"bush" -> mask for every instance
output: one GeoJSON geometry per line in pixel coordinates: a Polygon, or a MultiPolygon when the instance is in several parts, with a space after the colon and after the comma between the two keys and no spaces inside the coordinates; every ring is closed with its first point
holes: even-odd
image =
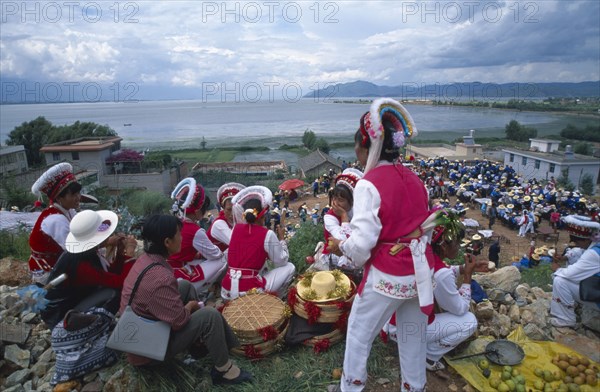
{"type": "Polygon", "coordinates": [[[308,266],[306,263],[306,256],[314,256],[314,251],[317,243],[324,240],[324,229],[322,224],[316,225],[306,222],[298,229],[295,234],[290,240],[288,244],[289,254],[289,261],[295,265],[297,273],[302,274],[308,266]]]}
{"type": "Polygon", "coordinates": [[[136,192],[127,197],[123,203],[127,206],[128,210],[134,215],[141,217],[156,214],[164,214],[169,212],[173,202],[167,197],[161,193],[149,191],[142,191],[140,192],[136,192]]]}
{"type": "Polygon", "coordinates": [[[24,226],[14,231],[0,230],[0,259],[9,256],[22,261],[27,261],[30,255],[29,238],[29,232],[24,226]]]}
{"type": "Polygon", "coordinates": [[[552,278],[551,276],[553,272],[550,264],[541,264],[537,266],[532,268],[524,268],[521,272],[521,283],[528,283],[532,287],[540,287],[546,291],[548,289],[547,285],[552,285],[552,278]]]}
{"type": "Polygon", "coordinates": [[[22,209],[27,206],[31,206],[35,202],[36,198],[29,189],[22,188],[16,185],[14,178],[3,179],[0,183],[0,188],[2,192],[2,197],[6,202],[8,207],[16,206],[22,209]]]}

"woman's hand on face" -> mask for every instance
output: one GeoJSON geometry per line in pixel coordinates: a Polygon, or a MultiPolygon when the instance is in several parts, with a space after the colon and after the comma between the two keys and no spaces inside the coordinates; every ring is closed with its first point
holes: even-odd
{"type": "Polygon", "coordinates": [[[339,202],[334,198],[332,201],[332,208],[334,213],[338,216],[339,216],[342,222],[348,222],[348,218],[347,211],[339,205],[339,202]]]}

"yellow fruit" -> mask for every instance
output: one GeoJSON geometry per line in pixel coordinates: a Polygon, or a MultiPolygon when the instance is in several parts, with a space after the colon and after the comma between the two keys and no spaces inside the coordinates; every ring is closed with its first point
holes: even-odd
{"type": "Polygon", "coordinates": [[[534,383],[534,387],[538,390],[543,390],[544,388],[544,382],[540,380],[536,380],[534,383]]]}
{"type": "Polygon", "coordinates": [[[575,384],[576,383],[572,383],[568,385],[569,389],[569,392],[580,392],[580,390],[579,385],[575,384]]]}
{"type": "Polygon", "coordinates": [[[501,377],[503,381],[509,380],[511,377],[511,373],[509,372],[503,371],[505,372],[503,372],[501,377]]]}
{"type": "Polygon", "coordinates": [[[516,392],[526,392],[526,389],[524,385],[520,384],[519,383],[516,387],[516,392]]]}
{"type": "Polygon", "coordinates": [[[581,364],[577,365],[577,367],[579,371],[579,372],[583,372],[585,371],[587,367],[580,363],[581,364]]]}
{"type": "Polygon", "coordinates": [[[581,377],[582,376],[578,376],[576,377],[575,377],[573,381],[574,381],[575,384],[579,385],[583,385],[585,382],[585,378],[581,377]]]}
{"type": "Polygon", "coordinates": [[[335,379],[340,379],[342,375],[342,369],[340,368],[334,368],[332,372],[332,378],[335,379]]]}
{"type": "Polygon", "coordinates": [[[537,368],[534,370],[534,374],[539,377],[543,377],[543,370],[539,368],[537,368]]]}
{"type": "Polygon", "coordinates": [[[512,367],[510,366],[504,366],[503,368],[503,372],[510,372],[508,373],[512,372],[512,367]]]}
{"type": "Polygon", "coordinates": [[[508,387],[511,392],[515,391],[516,387],[516,383],[511,379],[507,380],[506,379],[505,383],[508,387]]]}
{"type": "Polygon", "coordinates": [[[573,379],[572,377],[567,375],[567,376],[564,377],[563,381],[566,385],[567,384],[573,383],[573,379]]]}
{"type": "Polygon", "coordinates": [[[497,388],[498,391],[501,392],[510,392],[510,388],[505,384],[507,383],[501,382],[497,388]]]}
{"type": "Polygon", "coordinates": [[[515,377],[516,383],[519,384],[524,385],[526,380],[525,381],[525,377],[523,375],[519,375],[515,377]]]}
{"type": "Polygon", "coordinates": [[[513,369],[511,373],[512,376],[515,377],[519,375],[520,375],[520,370],[518,369],[513,369]]]}
{"type": "Polygon", "coordinates": [[[497,389],[501,382],[501,380],[497,377],[492,377],[489,382],[490,386],[495,389],[497,389]]]}
{"type": "Polygon", "coordinates": [[[579,365],[579,360],[575,357],[571,357],[569,360],[570,365],[575,366],[579,365]]]}
{"type": "Polygon", "coordinates": [[[561,360],[558,365],[558,366],[561,370],[566,371],[566,370],[570,365],[567,361],[563,360],[561,360]]]}
{"type": "Polygon", "coordinates": [[[586,378],[586,383],[591,386],[596,386],[597,384],[597,377],[594,375],[587,375],[586,378]]]}
{"type": "Polygon", "coordinates": [[[488,360],[484,359],[480,361],[479,361],[478,365],[481,370],[484,370],[489,368],[489,364],[488,360]]]}
{"type": "Polygon", "coordinates": [[[579,373],[577,367],[573,366],[569,366],[566,370],[567,375],[574,377],[578,375],[579,373]]]}
{"type": "Polygon", "coordinates": [[[588,359],[584,357],[583,357],[581,358],[580,359],[580,364],[582,364],[587,367],[588,365],[589,367],[590,363],[589,359],[588,359]]]}
{"type": "Polygon", "coordinates": [[[554,375],[549,371],[544,371],[544,381],[549,382],[553,382],[554,380],[554,375]]]}
{"type": "Polygon", "coordinates": [[[559,360],[562,361],[568,361],[569,356],[563,353],[562,353],[560,354],[559,355],[559,360]]]}

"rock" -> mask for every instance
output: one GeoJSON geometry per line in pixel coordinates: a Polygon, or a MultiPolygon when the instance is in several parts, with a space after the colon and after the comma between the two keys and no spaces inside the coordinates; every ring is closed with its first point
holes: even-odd
{"type": "Polygon", "coordinates": [[[515,294],[516,298],[525,298],[529,292],[529,288],[528,285],[524,284],[519,284],[515,289],[515,294]]]}
{"type": "Polygon", "coordinates": [[[453,383],[448,386],[448,389],[453,392],[457,392],[458,390],[458,388],[456,384],[453,383]]]}
{"type": "Polygon", "coordinates": [[[18,294],[15,292],[8,292],[10,293],[5,293],[1,295],[0,296],[0,304],[4,309],[8,309],[12,307],[18,302],[20,298],[18,294]]]}
{"type": "Polygon", "coordinates": [[[534,317],[532,311],[528,309],[522,309],[520,313],[521,323],[525,325],[533,322],[534,317]]]}
{"type": "Polygon", "coordinates": [[[491,288],[493,289],[487,289],[486,292],[487,296],[488,294],[488,299],[493,302],[503,302],[504,298],[506,294],[503,290],[495,289],[491,288]]]}
{"type": "Polygon", "coordinates": [[[116,371],[113,367],[112,370],[113,374],[110,378],[106,383],[104,387],[104,392],[128,392],[134,390],[140,390],[140,386],[135,375],[128,371],[122,368],[116,371]]]}
{"type": "Polygon", "coordinates": [[[510,318],[506,315],[501,314],[497,313],[494,313],[491,324],[497,329],[499,337],[506,337],[511,331],[511,322],[510,318]]]}
{"type": "Polygon", "coordinates": [[[22,344],[26,342],[29,336],[32,329],[30,325],[21,323],[15,324],[9,324],[4,322],[0,324],[0,340],[5,341],[3,342],[22,344]]]}
{"type": "Polygon", "coordinates": [[[581,316],[582,324],[588,328],[600,334],[600,308],[594,304],[589,303],[585,301],[582,306],[581,312],[581,316]]]}
{"type": "Polygon", "coordinates": [[[49,382],[47,382],[38,386],[37,390],[40,391],[52,391],[52,387],[49,382]]]}
{"type": "Polygon", "coordinates": [[[36,320],[37,314],[35,313],[30,312],[21,318],[21,321],[24,323],[34,323],[38,321],[36,320]]]}
{"type": "Polygon", "coordinates": [[[85,375],[83,379],[84,383],[90,383],[94,381],[95,381],[98,376],[98,374],[97,372],[93,372],[85,375]]]}
{"type": "Polygon", "coordinates": [[[45,361],[39,361],[31,367],[31,371],[34,375],[38,377],[42,377],[46,374],[47,374],[49,370],[53,365],[52,363],[45,361]]]}
{"type": "Polygon", "coordinates": [[[532,289],[531,287],[531,292],[535,297],[535,299],[551,299],[551,293],[548,293],[546,292],[542,289],[538,287],[533,287],[532,289]]]}
{"type": "Polygon", "coordinates": [[[499,269],[495,272],[488,274],[474,276],[475,279],[485,290],[494,288],[502,290],[509,293],[513,292],[519,284],[521,277],[519,270],[513,266],[508,266],[499,269]]]}
{"type": "Polygon", "coordinates": [[[507,293],[504,297],[503,299],[503,303],[509,305],[511,305],[515,303],[515,301],[511,294],[507,293]]]}
{"type": "Polygon", "coordinates": [[[536,325],[534,324],[528,324],[523,327],[525,333],[530,339],[542,341],[551,340],[551,338],[541,329],[536,325]]]}
{"type": "Polygon", "coordinates": [[[103,387],[103,383],[100,381],[95,381],[85,385],[81,391],[82,392],[102,392],[103,387]]]}
{"type": "Polygon", "coordinates": [[[30,391],[34,390],[33,386],[33,382],[30,380],[23,384],[23,387],[25,391],[30,391]]]}
{"type": "Polygon", "coordinates": [[[389,384],[391,381],[387,378],[378,378],[376,381],[377,384],[382,385],[389,384]]]}
{"type": "Polygon", "coordinates": [[[55,356],[54,352],[51,347],[50,347],[43,352],[38,359],[38,362],[54,362],[55,358],[55,356]]]}
{"type": "Polygon", "coordinates": [[[28,368],[30,363],[30,358],[31,356],[29,351],[20,349],[18,345],[14,344],[6,347],[4,355],[6,360],[14,363],[18,366],[22,368],[28,368]]]}
{"type": "Polygon", "coordinates": [[[26,390],[24,386],[19,385],[15,385],[11,387],[3,390],[5,392],[25,392],[26,390]]]}
{"type": "Polygon", "coordinates": [[[23,369],[12,373],[11,375],[6,378],[5,382],[4,387],[7,388],[17,385],[22,385],[29,377],[31,373],[32,372],[28,369],[23,369]]]}
{"type": "Polygon", "coordinates": [[[514,304],[510,306],[508,313],[508,315],[512,322],[519,323],[521,318],[520,314],[520,310],[518,306],[519,305],[514,304]]]}
{"type": "Polygon", "coordinates": [[[482,320],[492,319],[494,313],[493,304],[489,301],[483,301],[477,304],[475,313],[477,317],[477,319],[482,320]]]}
{"type": "Polygon", "coordinates": [[[37,361],[41,355],[41,354],[45,352],[48,347],[47,342],[43,339],[39,339],[36,343],[31,349],[30,351],[31,355],[33,361],[37,361]]]}
{"type": "Polygon", "coordinates": [[[498,313],[499,313],[503,315],[507,315],[508,311],[506,305],[502,304],[499,306],[498,313]]]}
{"type": "Polygon", "coordinates": [[[549,311],[550,307],[550,299],[539,299],[526,306],[522,308],[521,313],[521,319],[523,324],[525,325],[531,322],[535,324],[542,329],[547,328],[548,324],[549,311]],[[531,317],[527,316],[525,318],[524,314],[525,309],[531,311],[531,317]]]}
{"type": "Polygon", "coordinates": [[[31,281],[30,275],[27,263],[7,257],[0,260],[0,285],[17,286],[21,286],[25,284],[29,284],[31,281]]]}
{"type": "Polygon", "coordinates": [[[479,328],[479,334],[482,336],[488,336],[499,337],[499,335],[497,329],[491,326],[487,325],[480,325],[479,328]]]}

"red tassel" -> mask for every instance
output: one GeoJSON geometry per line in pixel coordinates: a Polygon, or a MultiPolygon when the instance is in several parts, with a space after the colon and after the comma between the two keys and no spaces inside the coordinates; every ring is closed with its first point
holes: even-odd
{"type": "Polygon", "coordinates": [[[380,337],[384,344],[387,344],[388,342],[388,334],[382,330],[381,332],[380,330],[380,337]]]}
{"type": "Polygon", "coordinates": [[[252,345],[248,345],[244,346],[244,352],[245,356],[251,359],[259,359],[263,358],[263,356],[260,351],[260,350],[256,348],[252,345]]]}
{"type": "Polygon", "coordinates": [[[295,306],[297,302],[297,288],[294,286],[289,289],[287,298],[290,308],[294,309],[295,306]]]}
{"type": "Polygon", "coordinates": [[[320,308],[313,303],[309,301],[308,301],[304,303],[304,309],[306,312],[308,316],[308,320],[307,320],[309,325],[312,325],[316,323],[321,314],[321,308],[320,308]]]}
{"type": "Polygon", "coordinates": [[[344,333],[346,332],[347,328],[349,313],[350,312],[346,311],[341,314],[338,319],[334,324],[335,328],[339,330],[344,333]]]}
{"type": "Polygon", "coordinates": [[[265,342],[270,340],[274,340],[278,335],[277,330],[272,326],[270,325],[263,328],[258,329],[257,331],[262,337],[265,342]]]}
{"type": "Polygon", "coordinates": [[[319,341],[314,345],[313,349],[316,354],[322,353],[327,351],[330,347],[330,339],[326,338],[319,341]]]}

